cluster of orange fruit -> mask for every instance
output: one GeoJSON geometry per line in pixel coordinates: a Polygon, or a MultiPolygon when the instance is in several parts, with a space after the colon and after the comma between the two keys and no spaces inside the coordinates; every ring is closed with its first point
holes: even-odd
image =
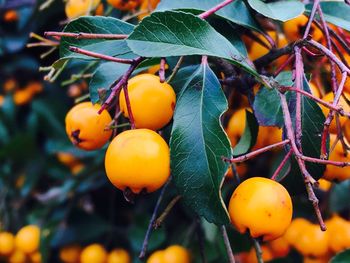
{"type": "Polygon", "coordinates": [[[0,258],[4,259],[7,263],[24,263],[28,262],[33,263],[41,263],[41,255],[39,251],[40,237],[40,230],[38,226],[34,225],[29,225],[20,229],[15,236],[9,232],[0,232],[0,258]]]}
{"type": "Polygon", "coordinates": [[[129,254],[126,250],[121,248],[117,248],[113,249],[109,252],[100,244],[94,243],[83,248],[79,245],[67,245],[60,249],[59,254],[60,261],[63,263],[131,263],[131,258],[129,254]]]}
{"type": "MultiPolygon", "coordinates": [[[[92,10],[95,11],[95,15],[103,15],[104,11],[104,7],[100,0],[68,0],[66,4],[65,11],[68,19],[73,19],[81,16],[90,14],[92,10]]],[[[129,1],[121,0],[107,0],[107,3],[117,9],[123,11],[134,11],[138,10],[138,18],[141,20],[144,16],[148,15],[151,11],[155,9],[160,0],[127,0],[129,1]]]]}
{"type": "MultiPolygon", "coordinates": [[[[174,91],[170,85],[166,83],[161,83],[159,77],[151,74],[140,74],[130,79],[128,83],[128,91],[135,125],[137,129],[124,131],[116,136],[111,142],[108,147],[105,158],[105,167],[107,175],[111,182],[119,189],[124,190],[129,189],[136,194],[143,190],[148,192],[152,192],[160,188],[166,181],[170,174],[170,158],[169,147],[163,138],[155,131],[160,129],[166,125],[172,118],[176,100],[176,96],[174,91]],[[140,171],[143,171],[142,176],[140,176],[140,171]]],[[[111,137],[114,123],[108,111],[104,110],[99,115],[98,112],[102,107],[97,104],[93,105],[89,102],[83,102],[73,107],[66,116],[66,132],[73,144],[82,149],[87,150],[95,150],[100,148],[108,142],[111,137]]],[[[127,118],[129,117],[128,106],[125,100],[124,92],[122,91],[119,97],[119,102],[120,110],[127,118]]]]}
{"type": "MultiPolygon", "coordinates": [[[[35,95],[42,92],[43,90],[43,85],[41,82],[35,81],[31,81],[27,83],[24,87],[19,87],[19,86],[18,82],[14,79],[11,78],[6,80],[3,84],[3,91],[6,95],[8,94],[12,94],[14,103],[19,106],[21,106],[27,104],[32,100],[35,95]]],[[[0,107],[4,103],[6,98],[5,95],[0,95],[0,107]]]]}
{"type": "Polygon", "coordinates": [[[85,167],[83,163],[75,156],[71,153],[67,152],[58,152],[57,155],[56,154],[58,160],[64,165],[69,168],[72,174],[75,175],[76,175],[81,172],[84,168],[85,167]]]}
{"type": "Polygon", "coordinates": [[[159,250],[152,253],[149,258],[148,257],[147,263],[190,263],[191,261],[191,257],[189,251],[185,248],[179,245],[172,245],[163,250],[159,250]]]}

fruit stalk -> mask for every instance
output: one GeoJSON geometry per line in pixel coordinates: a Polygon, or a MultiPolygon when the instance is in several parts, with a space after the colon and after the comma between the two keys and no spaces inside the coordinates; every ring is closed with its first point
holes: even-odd
{"type": "Polygon", "coordinates": [[[226,249],[229,261],[229,263],[235,263],[235,259],[233,253],[228,236],[227,231],[225,226],[223,226],[225,225],[221,226],[221,231],[224,241],[224,242],[226,249]]]}
{"type": "Polygon", "coordinates": [[[221,9],[227,5],[233,2],[235,0],[226,0],[222,2],[216,6],[215,6],[212,8],[206,11],[199,15],[200,18],[204,19],[208,18],[208,17],[221,9]]]}

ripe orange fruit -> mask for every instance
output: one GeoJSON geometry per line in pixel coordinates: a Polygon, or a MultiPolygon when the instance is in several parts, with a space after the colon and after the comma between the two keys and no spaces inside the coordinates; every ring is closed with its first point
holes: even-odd
{"type": "Polygon", "coordinates": [[[81,251],[81,246],[77,245],[69,245],[60,249],[59,256],[60,260],[64,263],[75,263],[79,262],[81,251]]]}
{"type": "Polygon", "coordinates": [[[344,132],[344,135],[347,141],[350,142],[350,120],[349,120],[345,122],[343,128],[344,132]]]}
{"type": "Polygon", "coordinates": [[[107,259],[107,253],[104,247],[99,244],[92,244],[83,249],[80,256],[80,263],[105,263],[107,259]]]}
{"type": "Polygon", "coordinates": [[[170,158],[169,147],[162,137],[154,131],[146,129],[138,129],[134,130],[129,130],[121,133],[115,137],[108,147],[105,158],[105,165],[106,173],[110,181],[119,189],[124,190],[128,187],[135,193],[139,193],[142,189],[146,189],[148,193],[155,191],[161,187],[167,180],[170,174],[170,158]]]}
{"type": "Polygon", "coordinates": [[[311,91],[311,94],[318,98],[321,98],[321,94],[317,86],[313,82],[309,82],[309,86],[311,91]]]}
{"type": "Polygon", "coordinates": [[[27,259],[26,254],[21,251],[22,250],[16,249],[8,258],[8,263],[26,263],[27,261],[27,259]]]}
{"type": "Polygon", "coordinates": [[[170,246],[164,250],[164,262],[171,263],[190,263],[190,255],[187,249],[181,246],[177,245],[174,245],[170,246]]]}
{"type": "Polygon", "coordinates": [[[243,182],[237,187],[232,196],[229,203],[229,212],[232,223],[240,233],[250,232],[250,235],[254,238],[262,237],[264,241],[273,240],[283,235],[291,222],[292,214],[292,203],[290,195],[282,185],[270,179],[259,177],[253,177],[243,182]]]}
{"type": "Polygon", "coordinates": [[[284,237],[290,245],[295,246],[295,245],[298,241],[298,239],[303,232],[305,228],[306,228],[309,226],[310,222],[303,218],[296,218],[294,219],[293,219],[290,225],[287,229],[285,234],[284,237]]]}
{"type": "Polygon", "coordinates": [[[84,102],[74,106],[67,114],[65,119],[66,127],[66,132],[73,144],[82,149],[87,150],[95,150],[100,148],[108,141],[111,136],[112,132],[111,130],[106,130],[106,127],[111,123],[112,119],[109,113],[105,110],[100,114],[98,114],[98,110],[102,107],[97,104],[94,105],[90,102],[84,102]]]}
{"type": "Polygon", "coordinates": [[[244,108],[236,111],[230,118],[227,127],[226,131],[231,143],[231,146],[234,147],[238,142],[240,138],[243,134],[246,124],[246,110],[250,110],[248,108],[244,108]]]}
{"type": "MultiPolygon", "coordinates": [[[[350,79],[348,76],[347,78],[344,86],[344,90],[349,93],[350,93],[350,79]]],[[[336,77],[339,84],[340,82],[341,81],[342,77],[341,71],[337,68],[336,69],[336,77]]],[[[346,63],[350,64],[350,55],[346,53],[348,52],[344,52],[342,53],[344,57],[344,59],[348,62],[346,63]]]]}
{"type": "Polygon", "coordinates": [[[282,129],[275,127],[259,126],[259,129],[256,144],[254,145],[253,150],[265,147],[269,145],[277,143],[282,141],[282,129]]]}
{"type": "MultiPolygon", "coordinates": [[[[344,111],[348,112],[350,111],[350,107],[347,103],[345,99],[342,96],[339,101],[339,106],[343,107],[344,111]]],[[[333,104],[334,96],[333,92],[328,92],[322,99],[325,101],[333,104]]],[[[336,123],[336,119],[334,117],[329,128],[331,133],[336,133],[337,131],[336,123]]],[[[329,109],[322,105],[320,105],[321,108],[326,118],[328,116],[329,110],[329,109]]],[[[347,117],[343,116],[339,116],[339,120],[342,127],[344,125],[347,119],[347,117]]],[[[349,94],[345,92],[345,96],[348,98],[350,98],[350,94],[349,94]]]]}
{"type": "Polygon", "coordinates": [[[21,106],[29,103],[32,99],[34,94],[33,94],[31,90],[27,89],[19,89],[21,90],[16,90],[13,95],[13,100],[16,105],[21,106]]]}
{"type": "Polygon", "coordinates": [[[329,231],[329,246],[331,250],[335,253],[337,253],[349,248],[350,248],[350,222],[344,219],[337,215],[334,215],[331,219],[326,222],[327,228],[328,233],[329,231]]]}
{"type": "Polygon", "coordinates": [[[313,224],[308,224],[303,230],[301,234],[295,243],[294,246],[298,252],[305,256],[310,257],[322,257],[327,255],[329,251],[329,232],[321,230],[319,225],[313,224]]]}
{"type": "Polygon", "coordinates": [[[145,12],[143,13],[141,13],[138,17],[139,20],[142,20],[144,17],[149,15],[151,11],[153,11],[157,6],[160,1],[161,0],[143,0],[140,6],[140,12],[143,11],[145,12]]]}
{"type": "Polygon", "coordinates": [[[283,236],[281,237],[276,239],[270,242],[269,245],[270,249],[272,253],[275,258],[280,258],[284,257],[288,255],[290,250],[290,245],[286,238],[283,236]]]}
{"type": "Polygon", "coordinates": [[[152,253],[150,257],[148,258],[147,263],[164,263],[164,251],[162,250],[158,250],[160,251],[154,251],[156,252],[152,253]]]}
{"type": "Polygon", "coordinates": [[[27,254],[29,254],[33,253],[39,249],[40,239],[40,230],[38,226],[34,225],[29,225],[20,229],[16,235],[15,240],[16,248],[23,252],[27,254]]]}
{"type": "MultiPolygon", "coordinates": [[[[286,38],[291,41],[295,41],[301,38],[302,38],[303,35],[308,21],[308,17],[304,15],[299,16],[283,23],[283,28],[286,38]]],[[[322,31],[317,27],[313,24],[311,26],[310,33],[315,41],[319,41],[322,39],[323,35],[322,31]]]]}
{"type": "Polygon", "coordinates": [[[100,0],[68,0],[65,7],[65,11],[68,19],[71,19],[69,20],[85,15],[89,15],[90,11],[96,8],[97,6],[100,2],[100,0]]]}
{"type": "Polygon", "coordinates": [[[1,232],[0,235],[0,256],[6,256],[12,253],[15,247],[15,240],[13,234],[9,232],[1,232]]]}
{"type": "Polygon", "coordinates": [[[3,16],[3,20],[6,22],[10,23],[12,22],[16,22],[18,19],[18,15],[16,10],[9,10],[5,12],[3,16]]]}
{"type": "MultiPolygon", "coordinates": [[[[327,165],[324,173],[323,178],[330,181],[342,181],[350,178],[350,166],[342,167],[335,166],[331,165],[327,165]]],[[[329,156],[329,160],[344,162],[350,162],[350,157],[349,155],[345,157],[343,153],[343,151],[340,140],[338,141],[333,151],[331,152],[329,156]]],[[[331,148],[336,139],[336,135],[331,133],[330,138],[330,146],[331,148]]]]}
{"type": "Polygon", "coordinates": [[[189,251],[185,248],[181,246],[177,245],[173,245],[166,248],[167,249],[157,251],[152,254],[147,261],[147,263],[190,263],[191,259],[189,251]]]}
{"type": "Polygon", "coordinates": [[[41,263],[42,261],[42,257],[39,251],[37,251],[31,254],[29,254],[30,263],[41,263]]]}
{"type": "Polygon", "coordinates": [[[141,1],[142,0],[107,0],[107,2],[115,8],[119,10],[126,11],[131,11],[135,9],[140,5],[141,1]]]}
{"type": "MultiPolygon", "coordinates": [[[[128,92],[132,111],[135,122],[136,128],[145,128],[155,130],[161,129],[163,127],[172,119],[176,101],[176,96],[174,90],[169,84],[160,82],[159,77],[151,74],[140,74],[130,79],[128,83],[128,92]]],[[[119,98],[120,109],[123,113],[125,117],[129,117],[125,98],[124,91],[121,91],[119,98]]]]}
{"type": "MultiPolygon", "coordinates": [[[[248,168],[248,165],[245,163],[237,163],[236,166],[236,170],[238,174],[241,178],[245,176],[247,172],[248,168]]],[[[226,175],[228,178],[232,178],[233,176],[233,174],[231,166],[229,166],[229,168],[226,173],[226,175]]]]}
{"type": "Polygon", "coordinates": [[[113,249],[109,254],[108,256],[107,263],[131,263],[131,259],[128,252],[126,250],[122,249],[113,249]]]}

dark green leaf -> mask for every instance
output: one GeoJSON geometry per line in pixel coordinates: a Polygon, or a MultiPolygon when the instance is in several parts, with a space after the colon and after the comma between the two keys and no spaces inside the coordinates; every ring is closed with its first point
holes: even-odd
{"type": "Polygon", "coordinates": [[[126,72],[129,66],[128,65],[111,62],[101,64],[94,73],[89,86],[90,94],[90,98],[92,102],[92,103],[96,103],[100,101],[98,90],[103,88],[107,91],[109,91],[110,86],[119,78],[126,72]]]}
{"type": "Polygon", "coordinates": [[[350,195],[350,181],[348,180],[338,184],[335,184],[331,191],[330,196],[330,202],[329,206],[331,211],[334,212],[339,212],[350,207],[349,203],[350,195]]]}
{"type": "Polygon", "coordinates": [[[171,169],[175,183],[186,204],[210,222],[221,225],[229,223],[229,217],[221,196],[221,185],[228,165],[222,161],[222,156],[230,156],[231,152],[230,144],[220,122],[220,117],[227,109],[227,101],[221,89],[220,84],[215,75],[207,65],[201,65],[192,75],[185,84],[181,93],[178,98],[174,116],[174,123],[170,142],[171,160],[171,169]]]}
{"type": "MultiPolygon", "coordinates": [[[[93,60],[94,58],[72,52],[68,48],[71,46],[82,48],[87,50],[111,56],[117,56],[127,58],[134,57],[134,56],[128,47],[125,40],[88,39],[78,39],[67,37],[62,37],[60,47],[60,58],[76,58],[93,60]]],[[[64,28],[64,32],[70,32],[77,33],[81,32],[86,33],[111,34],[130,34],[134,27],[130,24],[114,18],[108,17],[96,16],[94,17],[88,16],[86,17],[81,17],[71,22],[64,28]]]]}
{"type": "Polygon", "coordinates": [[[350,250],[346,250],[344,251],[339,253],[335,256],[332,258],[330,262],[333,263],[346,263],[350,262],[350,250]]]}
{"type": "MultiPolygon", "coordinates": [[[[264,87],[262,87],[257,94],[255,98],[253,106],[254,110],[255,117],[257,118],[258,122],[261,126],[274,126],[283,127],[284,123],[282,109],[280,103],[280,99],[278,93],[275,89],[271,89],[264,87]]],[[[277,81],[282,85],[289,86],[293,85],[292,77],[290,72],[282,72],[276,77],[276,81],[277,81]]],[[[290,99],[291,95],[287,93],[287,97],[290,99]]]]}
{"type": "MultiPolygon", "coordinates": [[[[260,27],[255,21],[253,17],[250,13],[244,1],[235,1],[227,6],[219,10],[216,14],[218,16],[228,20],[234,23],[257,31],[261,31],[260,27]]],[[[162,0],[157,7],[156,11],[174,10],[183,10],[187,12],[191,12],[195,14],[199,14],[213,7],[222,2],[221,0],[190,0],[192,1],[184,0],[179,0],[175,1],[171,0],[162,0]]]]}
{"type": "Polygon", "coordinates": [[[244,132],[238,143],[234,148],[232,154],[232,155],[236,156],[244,154],[248,152],[251,148],[251,147],[255,145],[257,137],[259,126],[256,119],[255,120],[254,114],[246,110],[246,125],[244,131],[244,132]]]}
{"type": "MultiPolygon", "coordinates": [[[[345,3],[342,1],[326,1],[320,3],[323,11],[324,15],[326,21],[335,25],[343,28],[350,31],[350,6],[345,3]]],[[[306,6],[306,13],[310,13],[312,8],[312,4],[310,4],[306,6]]]]}
{"type": "Polygon", "coordinates": [[[205,55],[219,57],[226,59],[254,75],[259,76],[257,72],[250,65],[248,60],[225,38],[220,34],[206,21],[194,15],[189,13],[169,11],[157,12],[148,17],[144,18],[129,37],[127,42],[132,51],[140,56],[149,57],[164,57],[194,55],[205,55]]]}
{"type": "Polygon", "coordinates": [[[294,18],[300,15],[304,12],[305,9],[304,4],[298,1],[280,1],[265,3],[264,1],[258,0],[248,0],[249,5],[259,13],[265,16],[276,20],[283,21],[283,22],[294,18]]]}

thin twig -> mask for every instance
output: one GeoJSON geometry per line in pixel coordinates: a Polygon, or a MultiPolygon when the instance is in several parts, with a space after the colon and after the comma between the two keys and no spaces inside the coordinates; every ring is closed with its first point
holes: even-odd
{"type": "Polygon", "coordinates": [[[233,2],[235,0],[226,0],[222,2],[210,9],[204,12],[199,15],[200,18],[204,19],[208,18],[208,17],[221,9],[227,5],[233,2]]]}
{"type": "Polygon", "coordinates": [[[81,32],[77,33],[63,32],[60,32],[48,31],[43,34],[46,36],[65,37],[69,37],[77,39],[113,39],[117,40],[120,39],[124,39],[128,37],[128,35],[124,34],[101,34],[85,33],[81,32]]]}
{"type": "Polygon", "coordinates": [[[235,263],[235,259],[234,256],[230,243],[227,232],[226,228],[223,224],[220,228],[221,228],[221,231],[223,238],[225,246],[229,261],[229,263],[235,263]]]}
{"type": "Polygon", "coordinates": [[[254,247],[256,253],[257,261],[259,263],[264,263],[262,256],[263,252],[262,252],[260,244],[258,240],[254,238],[252,238],[254,247]]]}
{"type": "Polygon", "coordinates": [[[135,61],[131,59],[126,59],[118,58],[102,54],[86,50],[76,47],[70,46],[69,49],[70,51],[88,56],[105,60],[119,63],[126,64],[131,64],[135,61]]]}
{"type": "Polygon", "coordinates": [[[290,149],[283,159],[275,171],[271,178],[272,180],[276,180],[277,177],[280,173],[293,153],[290,149]]]}
{"type": "Polygon", "coordinates": [[[258,155],[278,147],[285,146],[283,145],[289,144],[290,140],[288,139],[287,139],[280,142],[270,145],[267,146],[254,151],[235,158],[229,158],[223,157],[223,160],[230,163],[238,163],[243,162],[247,160],[255,157],[258,155]]]}
{"type": "Polygon", "coordinates": [[[157,200],[155,208],[154,208],[152,216],[149,223],[148,228],[146,232],[142,247],[139,255],[139,259],[141,259],[141,260],[145,258],[147,250],[150,237],[153,227],[160,205],[165,194],[166,190],[170,183],[171,179],[170,177],[163,187],[157,200]]]}
{"type": "Polygon", "coordinates": [[[174,78],[180,68],[181,65],[184,59],[184,56],[181,56],[177,62],[177,63],[174,68],[170,76],[168,77],[167,82],[170,83],[174,78]]]}
{"type": "Polygon", "coordinates": [[[155,230],[156,229],[159,228],[162,224],[172,209],[175,205],[181,198],[182,197],[181,195],[177,195],[177,196],[173,198],[169,204],[167,206],[163,212],[155,221],[153,226],[155,230]]]}

